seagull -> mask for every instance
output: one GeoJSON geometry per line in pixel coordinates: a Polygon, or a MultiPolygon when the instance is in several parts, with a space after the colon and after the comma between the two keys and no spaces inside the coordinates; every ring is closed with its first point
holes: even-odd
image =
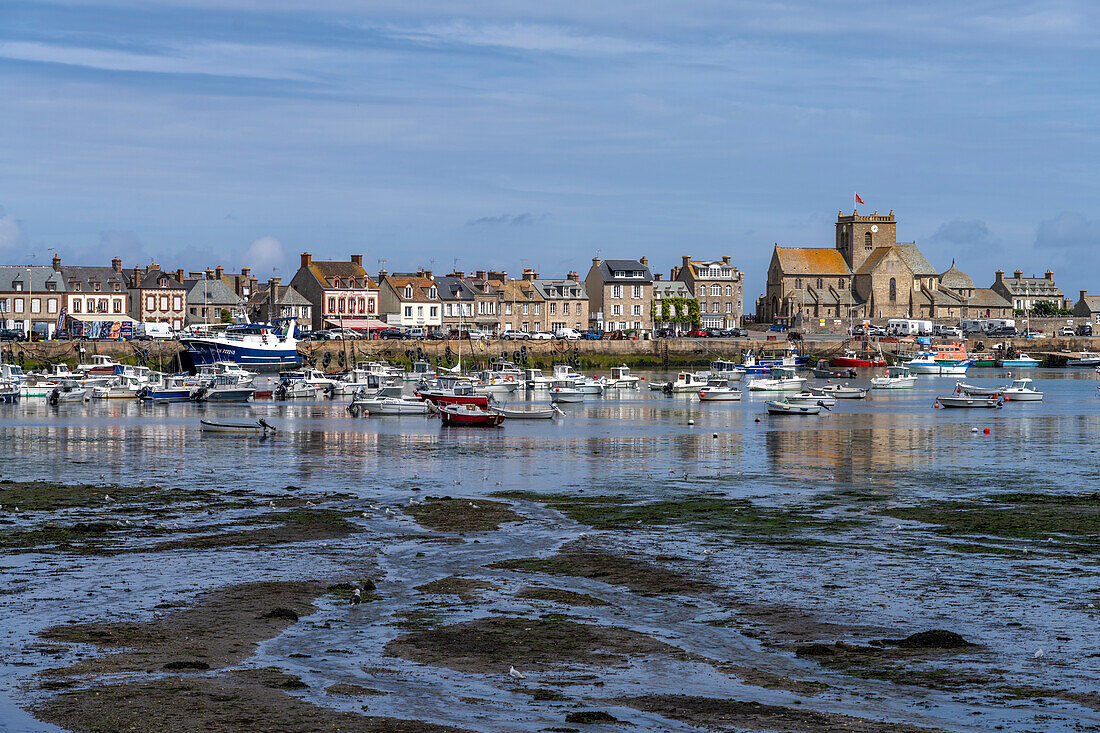
{"type": "Polygon", "coordinates": [[[461,484],[461,481],[459,480],[453,480],[453,485],[457,485],[456,486],[461,484]]]}
{"type": "Polygon", "coordinates": [[[1044,655],[1044,650],[1040,648],[1032,655],[1032,658],[1038,660],[1036,659],[1041,659],[1044,655]]]}
{"type": "Polygon", "coordinates": [[[104,500],[108,502],[109,502],[114,500],[107,494],[104,495],[104,500]]]}
{"type": "Polygon", "coordinates": [[[415,473],[412,477],[414,479],[418,479],[420,478],[420,474],[419,473],[415,473]]]}
{"type": "Polygon", "coordinates": [[[385,514],[389,517],[393,517],[396,516],[396,512],[391,509],[387,507],[385,510],[385,514]]]}
{"type": "Polygon", "coordinates": [[[511,678],[518,680],[522,680],[526,679],[526,675],[516,670],[514,666],[510,666],[509,674],[511,678]]]}
{"type": "Polygon", "coordinates": [[[362,601],[360,588],[356,588],[352,597],[350,601],[352,605],[359,605],[362,601]]]}
{"type": "Polygon", "coordinates": [[[313,507],[316,505],[310,501],[307,500],[306,505],[309,507],[313,507]]]}
{"type": "Polygon", "coordinates": [[[475,504],[471,502],[469,502],[469,506],[476,509],[479,508],[478,505],[475,504]]]}
{"type": "Polygon", "coordinates": [[[378,511],[379,509],[380,508],[376,505],[370,504],[368,508],[374,511],[378,511]]]}
{"type": "Polygon", "coordinates": [[[371,515],[367,512],[363,512],[362,511],[361,516],[365,518],[369,518],[371,515]]]}
{"type": "Polygon", "coordinates": [[[276,507],[276,506],[273,501],[270,501],[269,504],[270,508],[275,509],[276,507]]]}

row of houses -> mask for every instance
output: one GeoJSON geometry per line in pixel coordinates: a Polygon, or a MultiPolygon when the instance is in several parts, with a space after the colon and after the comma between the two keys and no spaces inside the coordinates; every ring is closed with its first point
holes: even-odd
{"type": "Polygon", "coordinates": [[[121,258],[115,257],[109,266],[71,266],[55,256],[50,266],[0,266],[0,325],[48,335],[84,323],[164,323],[177,330],[196,324],[292,318],[303,328],[316,330],[334,326],[363,330],[387,327],[438,329],[476,328],[492,333],[514,330],[555,332],[562,329],[647,332],[664,327],[683,331],[695,325],[732,328],[743,321],[743,276],[727,256],[714,260],[694,260],[686,255],[666,279],[651,271],[646,256],[635,260],[603,260],[595,257],[585,279],[574,270],[557,277],[543,277],[531,268],[512,278],[506,271],[455,271],[440,276],[431,271],[366,273],[361,254],[352,254],[347,261],[314,260],[310,253],[303,253],[296,273],[286,285],[279,276],[260,283],[249,268],[227,273],[221,266],[201,271],[165,270],[155,263],[124,269],[121,258]]]}

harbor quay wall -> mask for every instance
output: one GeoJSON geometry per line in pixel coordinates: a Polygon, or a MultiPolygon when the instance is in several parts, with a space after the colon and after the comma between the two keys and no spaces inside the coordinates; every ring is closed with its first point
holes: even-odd
{"type": "MultiPolygon", "coordinates": [[[[761,354],[783,353],[789,345],[785,334],[774,334],[772,340],[761,332],[754,332],[755,339],[687,339],[572,341],[462,341],[461,350],[464,363],[482,365],[501,357],[532,367],[547,367],[558,362],[605,370],[624,363],[633,368],[672,369],[683,366],[700,366],[717,357],[739,360],[749,350],[761,354]]],[[[163,371],[177,371],[187,364],[179,344],[173,341],[52,341],[29,343],[0,342],[0,358],[33,367],[48,363],[78,363],[94,354],[105,354],[124,362],[146,364],[163,371]]],[[[406,364],[418,359],[453,365],[459,353],[458,341],[361,341],[302,342],[300,351],[307,362],[332,372],[358,361],[380,359],[406,364]]],[[[967,350],[990,349],[997,343],[1011,343],[1019,350],[1044,360],[1044,366],[1064,366],[1069,352],[1100,349],[1100,336],[1013,340],[981,338],[967,340],[967,350]]],[[[828,358],[841,352],[846,345],[840,337],[817,338],[807,334],[799,346],[799,352],[812,358],[828,358]]],[[[888,355],[914,351],[913,342],[881,343],[882,351],[888,355]]]]}

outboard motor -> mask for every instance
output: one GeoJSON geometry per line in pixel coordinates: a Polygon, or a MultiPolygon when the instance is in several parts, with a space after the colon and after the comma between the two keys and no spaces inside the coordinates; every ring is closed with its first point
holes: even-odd
{"type": "Polygon", "coordinates": [[[60,388],[55,388],[48,397],[48,404],[55,406],[59,404],[60,388]]]}

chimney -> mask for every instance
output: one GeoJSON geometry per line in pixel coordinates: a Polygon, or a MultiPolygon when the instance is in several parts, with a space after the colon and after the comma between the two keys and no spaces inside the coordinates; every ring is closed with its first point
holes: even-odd
{"type": "Polygon", "coordinates": [[[653,275],[654,281],[662,281],[662,274],[660,273],[654,273],[653,275]]]}
{"type": "Polygon", "coordinates": [[[727,255],[722,257],[722,262],[727,265],[731,264],[731,256],[727,255]]]}
{"type": "Polygon", "coordinates": [[[507,282],[507,275],[506,271],[488,271],[486,274],[488,280],[504,282],[507,282]]]}
{"type": "Polygon", "coordinates": [[[363,254],[351,254],[350,260],[353,264],[361,268],[363,260],[363,254]]]}
{"type": "Polygon", "coordinates": [[[525,268],[522,275],[522,279],[526,281],[532,281],[538,279],[538,273],[533,270],[529,268],[525,268]]]}
{"type": "Polygon", "coordinates": [[[477,270],[475,274],[476,278],[482,280],[486,280],[487,272],[484,270],[477,270]]]}
{"type": "Polygon", "coordinates": [[[1022,272],[1021,270],[1018,270],[1014,271],[1014,276],[1017,280],[1022,278],[1022,272]]]}
{"type": "Polygon", "coordinates": [[[55,254],[52,260],[52,264],[54,271],[59,272],[61,271],[61,259],[59,255],[55,254]]]}
{"type": "Polygon", "coordinates": [[[570,271],[567,275],[567,279],[575,282],[579,282],[579,274],[575,271],[570,271]]]}
{"type": "Polygon", "coordinates": [[[1004,271],[998,269],[995,273],[995,284],[1003,282],[1004,271]]]}
{"type": "Polygon", "coordinates": [[[177,269],[175,274],[177,281],[182,283],[184,279],[184,270],[181,268],[177,269]]]}
{"type": "Polygon", "coordinates": [[[224,268],[221,266],[217,266],[215,269],[215,279],[220,280],[222,279],[224,272],[224,268]]]}
{"type": "Polygon", "coordinates": [[[430,280],[433,278],[433,274],[431,270],[425,270],[422,268],[418,271],[418,275],[423,278],[430,280]]]}
{"type": "Polygon", "coordinates": [[[385,270],[383,269],[379,271],[378,281],[379,280],[380,281],[386,278],[388,274],[389,273],[385,270]]]}
{"type": "Polygon", "coordinates": [[[592,258],[592,264],[594,268],[598,268],[599,267],[601,263],[601,259],[597,256],[597,257],[592,258]]]}
{"type": "Polygon", "coordinates": [[[141,268],[135,265],[133,269],[133,286],[136,287],[140,284],[141,274],[141,268]]]}
{"type": "Polygon", "coordinates": [[[310,267],[312,259],[310,253],[306,252],[301,254],[301,267],[306,268],[310,267]]]}
{"type": "Polygon", "coordinates": [[[641,265],[646,266],[648,266],[648,261],[646,257],[642,256],[639,261],[641,265]]]}
{"type": "Polygon", "coordinates": [[[251,268],[243,267],[241,270],[241,276],[247,279],[251,277],[251,268]]]}
{"type": "Polygon", "coordinates": [[[112,267],[115,272],[121,274],[122,270],[122,260],[117,257],[112,260],[112,267]]]}
{"type": "Polygon", "coordinates": [[[1048,269],[1044,274],[1045,279],[1048,281],[1053,281],[1053,273],[1052,271],[1048,269]]]}
{"type": "Polygon", "coordinates": [[[1080,300],[1084,301],[1088,292],[1085,290],[1080,290],[1080,300]]]}
{"type": "MultiPolygon", "coordinates": [[[[686,256],[682,256],[682,266],[681,264],[682,269],[686,271],[690,271],[690,263],[691,259],[690,256],[684,255],[686,256]]],[[[674,280],[676,276],[672,276],[674,280]]]]}

